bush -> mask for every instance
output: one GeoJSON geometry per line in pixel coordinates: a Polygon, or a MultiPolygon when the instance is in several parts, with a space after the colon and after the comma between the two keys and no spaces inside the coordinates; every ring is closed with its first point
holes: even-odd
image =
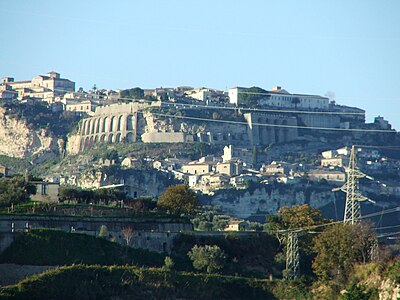
{"type": "Polygon", "coordinates": [[[218,246],[214,245],[212,246],[208,245],[202,246],[195,245],[188,253],[189,258],[192,260],[194,268],[198,270],[202,270],[206,269],[207,273],[212,273],[218,270],[222,269],[225,263],[226,256],[225,255],[218,246]]]}

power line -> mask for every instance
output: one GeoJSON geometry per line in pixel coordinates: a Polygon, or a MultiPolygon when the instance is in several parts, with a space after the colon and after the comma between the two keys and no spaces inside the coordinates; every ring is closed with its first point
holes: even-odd
{"type": "MultiPolygon", "coordinates": [[[[313,130],[336,131],[344,132],[348,131],[353,132],[385,133],[390,133],[397,132],[394,130],[366,129],[350,128],[340,128],[324,127],[306,126],[277,124],[255,123],[251,125],[258,126],[286,128],[306,129],[313,130]]],[[[225,123],[248,125],[247,122],[234,121],[228,120],[217,120],[205,118],[192,117],[184,116],[179,116],[167,114],[155,113],[151,114],[173,118],[188,119],[202,121],[225,123]]],[[[342,112],[312,112],[285,110],[276,110],[258,109],[250,110],[252,109],[240,108],[244,110],[257,111],[263,111],[281,113],[294,113],[321,114],[338,114],[342,112]]],[[[168,103],[160,101],[162,106],[162,104],[170,105],[193,106],[204,107],[214,109],[229,109],[236,110],[239,108],[229,107],[212,106],[192,104],[174,103],[168,103]]],[[[142,99],[138,101],[130,98],[117,98],[120,100],[126,100],[138,102],[147,102],[154,103],[154,101],[142,99]]],[[[55,91],[71,92],[73,91],[69,91],[60,89],[55,89],[55,91]]],[[[74,93],[86,95],[85,93],[77,92],[72,92],[74,93]]],[[[356,113],[343,113],[346,114],[358,114],[356,113]]]]}
{"type": "Polygon", "coordinates": [[[400,227],[400,225],[395,225],[391,226],[387,226],[374,228],[374,230],[382,230],[394,228],[400,227]]]}
{"type": "MultiPolygon", "coordinates": [[[[284,113],[307,114],[317,114],[338,115],[360,115],[364,116],[366,113],[348,112],[321,111],[312,111],[290,110],[270,109],[254,108],[238,107],[222,106],[208,105],[188,103],[170,103],[160,100],[161,105],[180,106],[189,107],[197,107],[211,109],[237,110],[239,109],[242,110],[258,112],[269,112],[284,113]]],[[[118,100],[126,100],[134,102],[143,102],[154,103],[155,101],[148,100],[144,99],[140,99],[136,100],[137,99],[119,97],[118,100]]],[[[54,91],[71,92],[71,91],[64,90],[58,89],[54,89],[54,91]]],[[[80,92],[72,92],[78,94],[87,95],[87,94],[80,92]]]]}
{"type": "MultiPolygon", "coordinates": [[[[315,130],[336,131],[347,132],[345,131],[358,132],[381,133],[394,133],[397,131],[393,130],[367,129],[347,128],[340,128],[322,127],[308,126],[292,125],[278,124],[256,123],[252,123],[253,126],[277,127],[280,128],[289,128],[304,129],[315,130]]],[[[217,120],[213,119],[196,117],[182,116],[173,115],[169,114],[157,113],[152,112],[153,115],[162,116],[170,118],[188,119],[192,120],[203,121],[223,123],[234,124],[244,125],[248,125],[247,122],[227,120],[217,120]]],[[[143,114],[143,112],[137,112],[143,114]]]]}
{"type": "MultiPolygon", "coordinates": [[[[276,233],[282,233],[290,231],[305,231],[319,228],[337,224],[343,224],[343,220],[338,220],[340,221],[335,221],[327,223],[315,225],[306,226],[302,227],[286,229],[282,230],[276,230],[272,232],[276,233]]],[[[364,219],[374,217],[374,216],[392,213],[400,211],[400,206],[398,206],[383,211],[369,214],[361,216],[359,219],[364,219]]]]}
{"type": "Polygon", "coordinates": [[[385,149],[396,149],[400,148],[400,146],[382,146],[366,145],[355,145],[356,147],[365,148],[370,148],[385,149]]]}
{"type": "Polygon", "coordinates": [[[394,232],[382,234],[378,235],[377,238],[387,237],[395,235],[399,235],[400,233],[400,231],[396,231],[398,232],[394,232]]]}

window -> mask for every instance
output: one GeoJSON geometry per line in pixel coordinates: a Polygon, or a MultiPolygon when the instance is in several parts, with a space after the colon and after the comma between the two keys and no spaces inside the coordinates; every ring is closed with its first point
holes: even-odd
{"type": "Polygon", "coordinates": [[[41,187],[41,193],[42,195],[46,195],[47,193],[47,188],[46,184],[42,184],[41,187]]]}

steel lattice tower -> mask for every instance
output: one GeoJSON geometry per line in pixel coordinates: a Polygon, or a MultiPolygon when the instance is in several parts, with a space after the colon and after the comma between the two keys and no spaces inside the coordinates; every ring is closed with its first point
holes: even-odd
{"type": "Polygon", "coordinates": [[[285,279],[288,280],[292,280],[298,277],[300,272],[299,265],[299,255],[298,236],[298,232],[292,231],[291,231],[287,233],[286,242],[286,268],[285,279]]]}
{"type": "Polygon", "coordinates": [[[364,201],[368,199],[368,198],[361,195],[359,187],[359,179],[365,177],[366,175],[360,171],[357,166],[356,152],[354,144],[351,149],[349,165],[346,171],[347,175],[347,180],[345,184],[339,189],[346,193],[346,199],[344,217],[344,223],[349,223],[353,224],[360,220],[361,216],[360,201],[364,201]]]}

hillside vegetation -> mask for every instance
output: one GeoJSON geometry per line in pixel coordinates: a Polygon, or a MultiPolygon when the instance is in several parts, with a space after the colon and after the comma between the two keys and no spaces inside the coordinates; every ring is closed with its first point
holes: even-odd
{"type": "Polygon", "coordinates": [[[84,234],[73,233],[68,233],[59,230],[39,229],[35,229],[23,234],[4,251],[0,257],[0,263],[12,263],[34,265],[59,265],[82,264],[102,264],[100,265],[130,264],[140,266],[162,266],[165,256],[161,254],[142,249],[137,249],[121,246],[120,244],[108,241],[104,239],[84,234]]]}
{"type": "MultiPolygon", "coordinates": [[[[281,299],[285,294],[279,283],[273,281],[250,279],[239,277],[178,272],[170,272],[159,269],[142,269],[129,266],[92,266],[74,265],[76,266],[63,267],[30,277],[11,287],[0,289],[0,299],[136,299],[270,299],[281,299]]],[[[292,289],[286,290],[286,295],[296,297],[293,293],[298,291],[294,285],[292,289]]],[[[303,297],[299,293],[297,297],[303,297]]]]}

